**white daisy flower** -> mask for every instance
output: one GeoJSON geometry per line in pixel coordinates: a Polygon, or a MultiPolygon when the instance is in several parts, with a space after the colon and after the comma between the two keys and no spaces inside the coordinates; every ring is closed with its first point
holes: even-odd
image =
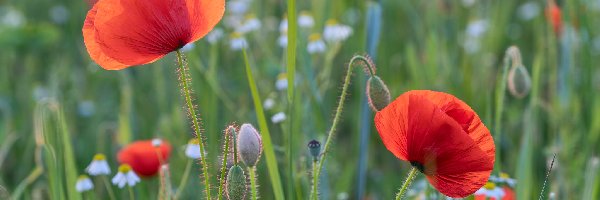
{"type": "Polygon", "coordinates": [[[92,161],[88,167],[86,168],[86,172],[92,176],[105,175],[109,175],[111,172],[109,165],[104,154],[99,153],[94,156],[92,161]]]}
{"type": "MultiPolygon", "coordinates": [[[[506,184],[512,188],[516,185],[516,180],[511,178],[510,177],[507,173],[501,172],[497,178],[496,176],[496,182],[498,183],[502,183],[506,184]]],[[[491,180],[491,177],[490,178],[491,180]]]]}
{"type": "Polygon", "coordinates": [[[326,46],[325,42],[321,39],[321,35],[317,33],[316,33],[309,35],[309,42],[307,45],[307,51],[311,54],[317,53],[321,53],[325,52],[326,48],[326,46]]]}
{"type": "Polygon", "coordinates": [[[241,33],[237,32],[233,32],[235,33],[232,33],[230,41],[230,48],[233,50],[240,50],[247,47],[248,45],[247,41],[246,40],[241,33]]]}
{"type": "Polygon", "coordinates": [[[280,22],[279,29],[280,32],[287,32],[288,28],[288,22],[286,17],[284,17],[284,19],[280,22]]]}
{"type": "Polygon", "coordinates": [[[285,113],[281,112],[277,113],[271,117],[272,122],[276,124],[279,123],[284,122],[282,121],[286,120],[286,116],[285,113]]]}
{"type": "MultiPolygon", "coordinates": [[[[189,158],[194,159],[198,159],[202,157],[199,144],[199,141],[196,137],[195,139],[191,139],[186,146],[185,151],[185,155],[189,158]]],[[[206,155],[206,152],[205,153],[206,155]]]]}
{"type": "Polygon", "coordinates": [[[135,173],[132,169],[130,165],[126,164],[121,164],[123,165],[119,166],[118,173],[113,177],[112,182],[113,184],[119,186],[117,187],[122,188],[126,185],[132,187],[139,182],[140,182],[140,178],[135,173]]]}
{"type": "Polygon", "coordinates": [[[519,7],[517,11],[519,18],[525,21],[528,21],[533,19],[539,15],[541,9],[537,2],[530,1],[526,3],[525,3],[520,6],[519,7]]]}
{"type": "Polygon", "coordinates": [[[242,26],[243,21],[243,17],[242,16],[234,15],[229,15],[224,17],[223,18],[223,22],[225,26],[225,27],[233,29],[237,29],[237,28],[242,26]]]}
{"type": "Polygon", "coordinates": [[[302,12],[301,12],[298,18],[298,26],[304,28],[312,28],[314,25],[314,20],[312,16],[309,12],[305,11],[304,11],[302,12]]]}
{"type": "Polygon", "coordinates": [[[161,143],[162,145],[162,140],[158,138],[153,138],[151,142],[153,147],[160,147],[161,143]]]}
{"type": "Polygon", "coordinates": [[[480,19],[480,20],[471,21],[467,26],[466,31],[465,31],[467,36],[470,37],[478,38],[482,36],[488,30],[489,24],[487,20],[480,19]]]}
{"type": "Polygon", "coordinates": [[[487,182],[483,187],[475,192],[474,195],[483,195],[486,197],[498,199],[502,199],[502,198],[505,194],[502,188],[498,187],[493,183],[491,182],[487,182]]]}
{"type": "Polygon", "coordinates": [[[331,19],[327,21],[323,34],[323,38],[328,42],[339,42],[343,41],[347,39],[352,35],[353,31],[351,27],[347,25],[340,24],[335,20],[331,19]]]}
{"type": "Polygon", "coordinates": [[[278,45],[282,48],[286,48],[288,43],[288,41],[287,32],[281,32],[281,33],[277,41],[278,45]]]}
{"type": "Polygon", "coordinates": [[[83,192],[91,190],[94,188],[94,185],[92,181],[88,176],[84,175],[80,175],[77,180],[75,187],[77,192],[83,192]]]}
{"type": "Polygon", "coordinates": [[[270,98],[268,98],[264,101],[263,106],[265,110],[269,110],[273,108],[275,104],[274,100],[270,98]]]}
{"type": "Polygon", "coordinates": [[[247,16],[243,23],[237,30],[237,31],[241,33],[245,33],[253,31],[258,30],[261,28],[261,22],[255,15],[251,14],[247,16]]]}
{"type": "Polygon", "coordinates": [[[223,37],[224,33],[222,29],[220,28],[214,28],[213,30],[208,33],[206,37],[207,41],[211,44],[215,44],[219,39],[223,37]]]}
{"type": "Polygon", "coordinates": [[[286,73],[280,73],[277,78],[275,85],[277,90],[281,91],[287,89],[288,86],[287,75],[286,73]]]}
{"type": "Polygon", "coordinates": [[[20,27],[24,25],[26,21],[24,20],[26,19],[23,14],[23,13],[18,10],[14,9],[11,7],[0,7],[0,25],[5,25],[11,27],[20,27]]]}
{"type": "Polygon", "coordinates": [[[242,15],[246,13],[249,7],[249,1],[245,0],[232,0],[228,2],[227,3],[227,9],[231,14],[236,15],[242,15]]]}

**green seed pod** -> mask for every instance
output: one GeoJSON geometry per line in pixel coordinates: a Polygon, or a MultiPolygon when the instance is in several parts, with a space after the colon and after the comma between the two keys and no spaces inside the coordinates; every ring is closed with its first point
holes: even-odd
{"type": "Polygon", "coordinates": [[[241,160],[248,166],[255,166],[259,159],[261,155],[262,149],[262,138],[254,127],[250,124],[243,124],[240,129],[239,134],[237,140],[238,153],[241,160]]]}
{"type": "Polygon", "coordinates": [[[317,160],[320,154],[321,150],[321,146],[320,142],[316,140],[313,140],[309,142],[307,146],[308,146],[310,154],[311,154],[314,160],[317,160]]]}
{"type": "Polygon", "coordinates": [[[366,92],[368,98],[368,102],[372,110],[376,112],[381,110],[384,108],[390,103],[391,99],[390,93],[387,87],[383,81],[377,76],[372,76],[368,79],[367,84],[366,92]]]}
{"type": "Polygon", "coordinates": [[[247,189],[246,182],[246,177],[242,168],[238,165],[233,165],[229,170],[226,180],[226,193],[229,200],[243,200],[245,197],[247,189]]]}
{"type": "Polygon", "coordinates": [[[517,65],[519,66],[512,67],[509,72],[508,75],[508,80],[507,80],[509,92],[515,97],[518,98],[522,98],[526,96],[529,92],[531,88],[531,79],[529,74],[526,68],[522,65],[517,65]]]}

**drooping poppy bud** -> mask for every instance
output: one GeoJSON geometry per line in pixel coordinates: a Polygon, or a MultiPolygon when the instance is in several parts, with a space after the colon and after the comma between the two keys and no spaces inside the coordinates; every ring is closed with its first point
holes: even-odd
{"type": "Polygon", "coordinates": [[[238,165],[233,165],[229,170],[226,181],[226,192],[228,199],[233,200],[240,200],[245,199],[247,186],[246,185],[246,177],[242,168],[238,165]]]}
{"type": "Polygon", "coordinates": [[[320,154],[321,150],[321,146],[320,142],[316,140],[313,140],[308,143],[308,145],[309,151],[312,156],[314,160],[317,160],[320,154]]]}
{"type": "Polygon", "coordinates": [[[262,149],[262,138],[254,127],[250,124],[243,124],[240,129],[240,132],[237,138],[237,142],[238,152],[239,156],[244,163],[249,166],[255,166],[261,155],[262,149]]]}
{"type": "Polygon", "coordinates": [[[522,65],[516,65],[518,66],[513,66],[510,70],[508,74],[508,78],[507,82],[509,91],[514,97],[518,98],[522,98],[526,96],[529,92],[531,88],[531,79],[529,74],[526,68],[522,65]]]}
{"type": "Polygon", "coordinates": [[[367,82],[366,93],[367,93],[368,101],[369,104],[372,110],[376,112],[381,110],[384,108],[390,103],[391,99],[390,93],[387,87],[383,81],[377,76],[376,75],[370,77],[367,82]]]}
{"type": "Polygon", "coordinates": [[[141,176],[152,176],[158,173],[160,168],[161,162],[166,162],[170,156],[171,148],[170,144],[166,140],[161,140],[159,145],[156,139],[154,141],[150,140],[140,141],[134,142],[126,146],[120,150],[117,156],[119,162],[121,163],[130,165],[133,170],[137,174],[141,176]]]}

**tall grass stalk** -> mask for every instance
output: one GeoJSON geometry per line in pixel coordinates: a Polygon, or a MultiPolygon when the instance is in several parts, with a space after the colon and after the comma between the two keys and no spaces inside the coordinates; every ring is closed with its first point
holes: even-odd
{"type": "Polygon", "coordinates": [[[262,103],[252,72],[249,62],[246,50],[245,48],[242,50],[245,64],[246,74],[251,93],[260,130],[263,141],[263,146],[270,178],[275,199],[280,200],[284,200],[284,195],[277,163],[277,159],[275,155],[274,149],[271,138],[263,108],[262,103]]]}
{"type": "Polygon", "coordinates": [[[294,148],[293,141],[297,141],[294,138],[294,132],[293,128],[294,116],[295,77],[296,69],[296,58],[297,36],[297,28],[296,5],[296,0],[287,0],[287,12],[288,30],[287,35],[288,39],[287,50],[287,55],[286,60],[287,64],[287,76],[288,86],[287,90],[288,110],[288,115],[290,116],[290,120],[288,122],[288,145],[287,149],[288,159],[288,174],[287,185],[288,191],[287,195],[288,199],[293,199],[295,178],[294,173],[294,148]]]}
{"type": "Polygon", "coordinates": [[[191,77],[188,72],[186,66],[182,53],[179,50],[176,52],[177,56],[178,67],[179,76],[180,86],[186,102],[189,117],[192,121],[193,128],[199,143],[200,151],[201,159],[202,171],[202,175],[204,178],[204,183],[206,199],[211,199],[210,188],[209,176],[208,169],[208,164],[204,155],[205,150],[204,143],[201,130],[199,117],[196,113],[196,109],[193,103],[192,96],[192,92],[190,83],[191,81],[191,77]]]}

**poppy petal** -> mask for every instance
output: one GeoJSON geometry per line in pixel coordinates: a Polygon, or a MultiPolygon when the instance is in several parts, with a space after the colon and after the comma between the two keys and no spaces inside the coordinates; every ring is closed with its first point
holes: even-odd
{"type": "Polygon", "coordinates": [[[107,56],[101,49],[99,44],[96,39],[96,31],[94,25],[95,17],[97,12],[98,6],[93,6],[91,10],[89,10],[84,23],[82,31],[83,32],[84,42],[87,49],[91,58],[98,64],[104,68],[110,70],[115,70],[122,69],[128,66],[115,60],[107,56]]]}
{"type": "Polygon", "coordinates": [[[225,10],[225,0],[212,0],[208,1],[204,0],[186,0],[186,7],[187,5],[190,21],[190,25],[192,28],[192,32],[193,34],[191,38],[188,42],[193,42],[205,36],[218,23],[224,14],[225,10]]]}
{"type": "Polygon", "coordinates": [[[383,142],[385,147],[391,152],[398,158],[402,160],[408,161],[407,145],[408,147],[407,138],[407,129],[406,125],[408,121],[407,116],[405,110],[407,110],[408,102],[408,98],[404,98],[401,96],[392,102],[382,110],[376,113],[374,123],[383,142]]]}
{"type": "Polygon", "coordinates": [[[139,141],[132,143],[124,148],[118,153],[117,157],[119,162],[129,164],[136,173],[141,176],[146,176],[146,177],[155,175],[158,171],[160,167],[161,161],[165,162],[168,160],[171,150],[171,146],[166,141],[162,141],[161,145],[158,148],[153,146],[151,140],[146,141],[139,141]],[[158,157],[160,152],[161,158],[158,157]]]}

